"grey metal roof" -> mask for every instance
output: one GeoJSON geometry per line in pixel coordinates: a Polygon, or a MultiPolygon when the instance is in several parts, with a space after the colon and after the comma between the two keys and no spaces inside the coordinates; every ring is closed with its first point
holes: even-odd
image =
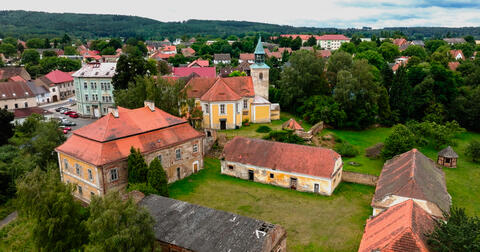
{"type": "Polygon", "coordinates": [[[205,207],[200,206],[177,200],[156,195],[149,195],[140,201],[139,205],[144,206],[155,220],[154,229],[156,239],[160,241],[198,252],[227,251],[234,252],[239,251],[243,252],[248,251],[262,251],[263,245],[267,237],[268,230],[271,230],[276,226],[259,220],[205,207]],[[263,229],[267,233],[262,233],[263,229]]]}
{"type": "Polygon", "coordinates": [[[439,156],[450,158],[457,158],[459,157],[457,153],[450,147],[452,146],[449,146],[445,148],[438,153],[439,156]]]}
{"type": "Polygon", "coordinates": [[[40,95],[42,94],[49,93],[49,89],[48,91],[43,85],[38,85],[33,81],[28,81],[27,84],[31,90],[34,95],[40,95]]]}

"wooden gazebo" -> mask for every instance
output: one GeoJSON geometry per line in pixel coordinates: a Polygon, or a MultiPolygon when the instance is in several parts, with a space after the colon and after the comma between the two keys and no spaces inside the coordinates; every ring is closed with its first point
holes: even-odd
{"type": "Polygon", "coordinates": [[[438,153],[437,164],[447,167],[452,168],[456,168],[457,164],[458,155],[449,145],[448,147],[442,150],[438,153]]]}

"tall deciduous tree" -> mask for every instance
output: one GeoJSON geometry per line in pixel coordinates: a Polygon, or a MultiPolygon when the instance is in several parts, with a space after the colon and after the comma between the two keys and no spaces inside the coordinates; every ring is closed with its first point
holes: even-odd
{"type": "Polygon", "coordinates": [[[86,217],[86,212],[76,200],[72,197],[73,185],[67,185],[60,181],[59,174],[57,169],[51,169],[46,173],[39,168],[37,168],[29,173],[17,183],[17,204],[20,215],[33,219],[32,239],[36,248],[40,251],[69,251],[73,249],[80,249],[87,237],[87,234],[83,222],[86,217]]]}
{"type": "Polygon", "coordinates": [[[152,251],[154,239],[153,225],[154,221],[150,215],[145,209],[138,206],[130,199],[123,202],[118,192],[112,192],[102,197],[98,197],[94,196],[90,204],[90,215],[86,223],[87,230],[89,231],[89,242],[86,246],[86,251],[152,251]]]}
{"type": "Polygon", "coordinates": [[[13,136],[13,126],[11,122],[14,120],[14,114],[6,109],[4,109],[6,108],[0,109],[0,128],[2,129],[0,132],[0,146],[5,144],[8,143],[8,139],[13,136]]]}
{"type": "Polygon", "coordinates": [[[400,52],[398,46],[388,42],[384,42],[378,49],[378,50],[386,61],[389,62],[393,62],[395,58],[399,56],[400,54],[400,52]]]}
{"type": "Polygon", "coordinates": [[[117,63],[115,75],[113,76],[112,81],[115,90],[127,89],[130,82],[133,82],[137,76],[154,75],[157,73],[156,65],[148,62],[142,57],[134,55],[121,55],[117,63]]]}
{"type": "Polygon", "coordinates": [[[21,58],[22,62],[22,64],[31,64],[35,65],[39,64],[40,59],[40,55],[36,50],[32,49],[26,49],[22,54],[21,58]]]}

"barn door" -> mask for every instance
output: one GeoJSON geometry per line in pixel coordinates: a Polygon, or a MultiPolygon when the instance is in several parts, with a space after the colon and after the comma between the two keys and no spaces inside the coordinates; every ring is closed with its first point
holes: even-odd
{"type": "Polygon", "coordinates": [[[290,188],[294,190],[298,189],[297,188],[297,178],[290,178],[290,188]]]}

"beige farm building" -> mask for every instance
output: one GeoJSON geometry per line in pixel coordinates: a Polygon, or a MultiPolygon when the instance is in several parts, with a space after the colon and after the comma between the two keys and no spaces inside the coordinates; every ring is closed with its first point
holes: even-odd
{"type": "Polygon", "coordinates": [[[225,145],[221,165],[221,172],[224,174],[252,181],[279,186],[305,192],[311,192],[326,195],[331,195],[341,180],[343,163],[340,155],[331,149],[263,140],[240,137],[236,137],[225,145]]]}

